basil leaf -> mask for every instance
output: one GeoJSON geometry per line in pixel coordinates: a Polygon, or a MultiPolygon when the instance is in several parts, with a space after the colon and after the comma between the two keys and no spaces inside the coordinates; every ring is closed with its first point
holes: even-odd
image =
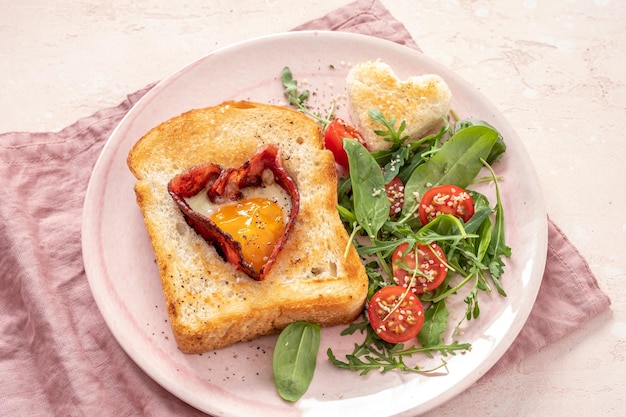
{"type": "Polygon", "coordinates": [[[405,186],[405,202],[403,208],[403,215],[414,212],[419,203],[418,199],[423,195],[426,190],[437,185],[452,184],[464,188],[470,185],[483,166],[482,160],[487,158],[499,136],[498,132],[487,126],[470,126],[456,133],[426,162],[418,166],[413,172],[405,186]]]}
{"type": "Polygon", "coordinates": [[[349,139],[344,139],[343,142],[348,157],[350,176],[353,194],[354,210],[358,222],[371,238],[375,237],[380,229],[385,223],[389,217],[390,203],[385,190],[385,185],[382,170],[372,155],[362,144],[355,140],[349,139]]]}
{"type": "Polygon", "coordinates": [[[275,385],[280,396],[287,401],[295,402],[306,392],[312,380],[314,374],[320,342],[321,329],[319,325],[305,322],[295,322],[287,326],[278,337],[273,356],[273,372],[275,385]]]}

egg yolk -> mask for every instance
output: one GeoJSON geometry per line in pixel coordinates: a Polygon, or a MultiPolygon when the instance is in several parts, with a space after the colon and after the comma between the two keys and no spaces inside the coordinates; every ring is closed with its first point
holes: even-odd
{"type": "Polygon", "coordinates": [[[286,226],[284,220],[282,208],[276,203],[265,198],[251,198],[230,204],[221,205],[210,217],[221,230],[231,235],[233,239],[240,243],[244,260],[251,264],[255,271],[259,271],[269,258],[276,243],[284,233],[286,226]]]}

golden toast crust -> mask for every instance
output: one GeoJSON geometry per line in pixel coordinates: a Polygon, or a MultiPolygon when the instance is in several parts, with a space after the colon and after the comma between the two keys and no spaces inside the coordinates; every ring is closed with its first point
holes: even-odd
{"type": "Polygon", "coordinates": [[[128,154],[128,167],[137,178],[135,190],[158,265],[170,322],[178,347],[185,353],[197,353],[224,347],[278,331],[293,321],[308,321],[327,326],[352,322],[362,310],[367,291],[367,276],[356,252],[352,247],[344,259],[348,237],[336,210],[337,199],[336,192],[337,176],[332,154],[323,148],[323,139],[318,124],[296,111],[282,107],[250,102],[227,102],[218,106],[190,111],[167,121],[154,128],[138,141],[128,154]],[[272,143],[280,145],[285,168],[297,185],[300,195],[300,211],[290,236],[265,281],[255,281],[223,260],[216,251],[189,227],[167,191],[167,182],[178,173],[192,166],[212,162],[226,168],[240,166],[261,146],[272,143]]]}

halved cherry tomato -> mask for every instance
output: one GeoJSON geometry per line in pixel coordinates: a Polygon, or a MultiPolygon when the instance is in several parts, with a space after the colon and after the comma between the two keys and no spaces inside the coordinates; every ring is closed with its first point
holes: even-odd
{"type": "Polygon", "coordinates": [[[336,163],[345,168],[348,168],[348,158],[343,146],[343,139],[346,138],[358,140],[361,143],[363,143],[362,135],[353,127],[349,125],[341,118],[335,118],[327,127],[325,133],[325,147],[333,153],[336,163]]]}
{"type": "Polygon", "coordinates": [[[415,281],[412,287],[413,292],[419,294],[434,290],[442,283],[447,275],[448,269],[446,265],[447,261],[445,254],[439,245],[434,242],[428,245],[419,244],[407,251],[409,246],[408,243],[402,243],[397,247],[392,256],[392,268],[394,280],[400,287],[405,288],[411,284],[412,277],[415,276],[415,281]],[[410,270],[416,270],[415,274],[410,270]],[[417,253],[417,263],[416,260],[416,251],[417,253]]]}
{"type": "Polygon", "coordinates": [[[421,223],[425,225],[437,216],[441,214],[449,214],[459,218],[466,222],[474,215],[474,203],[470,194],[463,188],[453,185],[440,185],[432,188],[425,192],[422,198],[418,209],[418,213],[421,223]]]}
{"type": "Polygon", "coordinates": [[[392,285],[381,288],[373,295],[368,305],[367,313],[371,325],[377,335],[382,339],[391,343],[402,343],[416,337],[423,325],[424,319],[424,312],[422,304],[418,297],[414,293],[399,286],[392,285]]]}
{"type": "Polygon", "coordinates": [[[404,202],[404,185],[398,177],[393,177],[395,178],[385,185],[385,189],[390,203],[390,208],[389,217],[393,216],[396,214],[401,212],[404,202]]]}

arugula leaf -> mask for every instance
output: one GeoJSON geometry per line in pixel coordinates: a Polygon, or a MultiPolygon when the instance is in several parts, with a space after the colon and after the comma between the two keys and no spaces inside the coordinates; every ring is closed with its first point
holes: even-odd
{"type": "Polygon", "coordinates": [[[362,344],[355,344],[353,351],[345,356],[345,361],[338,359],[330,347],[327,351],[328,360],[338,368],[352,370],[364,375],[373,370],[383,372],[387,372],[395,369],[407,372],[430,373],[446,365],[445,361],[432,369],[424,369],[417,365],[408,365],[403,358],[419,354],[425,354],[431,358],[436,351],[444,356],[455,355],[459,351],[468,351],[472,346],[467,343],[462,344],[455,341],[450,344],[436,344],[428,347],[410,346],[405,348],[404,344],[394,344],[386,342],[377,337],[367,320],[350,325],[341,335],[353,334],[357,331],[366,334],[362,344]]]}
{"type": "Polygon", "coordinates": [[[308,98],[310,94],[309,90],[305,90],[301,93],[298,92],[298,85],[297,81],[293,79],[293,76],[289,67],[284,67],[283,71],[281,75],[281,81],[284,87],[284,93],[290,103],[299,107],[304,106],[304,103],[308,98]]]}
{"type": "Polygon", "coordinates": [[[281,82],[284,88],[284,94],[290,104],[296,107],[301,112],[312,118],[322,125],[323,130],[330,123],[333,117],[334,109],[334,103],[329,113],[325,118],[319,114],[315,114],[310,111],[306,105],[306,102],[310,95],[310,90],[305,90],[299,93],[298,86],[298,82],[294,79],[290,68],[285,66],[281,74],[281,82]]]}
{"type": "Polygon", "coordinates": [[[435,152],[444,136],[449,130],[449,124],[447,116],[443,118],[444,123],[437,134],[432,134],[411,142],[407,142],[410,136],[402,134],[406,128],[406,122],[402,121],[397,129],[395,116],[392,116],[388,121],[379,110],[373,109],[368,112],[369,117],[374,121],[384,126],[387,130],[375,130],[374,132],[384,140],[391,143],[390,148],[372,153],[376,160],[383,169],[384,174],[385,184],[389,183],[392,179],[398,176],[404,184],[408,179],[415,168],[426,161],[431,155],[431,153],[435,152]],[[423,152],[424,148],[428,150],[423,152]]]}
{"type": "Polygon", "coordinates": [[[492,234],[491,230],[492,224],[490,218],[485,218],[483,222],[479,228],[477,233],[480,237],[477,247],[475,251],[476,257],[479,261],[483,261],[491,245],[492,239],[492,234]]]}
{"type": "Polygon", "coordinates": [[[469,320],[478,318],[480,311],[478,300],[478,294],[477,292],[478,288],[476,284],[465,298],[464,301],[467,305],[466,315],[465,317],[469,322],[469,320]]]}
{"type": "Polygon", "coordinates": [[[350,176],[351,180],[355,213],[357,221],[362,228],[366,231],[369,237],[374,238],[389,217],[390,203],[385,190],[385,186],[382,171],[371,154],[362,144],[357,141],[348,139],[343,139],[344,147],[348,156],[350,176]]]}
{"type": "Polygon", "coordinates": [[[395,128],[396,122],[395,116],[392,116],[388,121],[379,109],[373,109],[368,112],[368,116],[375,122],[382,124],[387,130],[376,130],[373,132],[382,137],[383,139],[398,145],[403,145],[405,141],[409,138],[407,135],[402,135],[402,134],[406,128],[406,121],[402,121],[397,129],[395,128]]]}
{"type": "Polygon", "coordinates": [[[504,224],[504,210],[502,204],[499,188],[495,173],[489,164],[485,161],[482,161],[491,173],[494,180],[496,193],[495,220],[492,233],[490,239],[489,245],[486,252],[490,259],[489,268],[491,278],[494,283],[500,295],[507,296],[500,282],[500,278],[503,272],[504,261],[502,257],[511,257],[511,248],[505,243],[504,224]]]}
{"type": "Polygon", "coordinates": [[[302,322],[296,322],[290,324],[282,331],[277,340],[273,356],[273,369],[274,381],[280,396],[287,401],[297,401],[307,390],[312,380],[316,366],[317,354],[319,349],[321,328],[317,324],[302,322]]]}

